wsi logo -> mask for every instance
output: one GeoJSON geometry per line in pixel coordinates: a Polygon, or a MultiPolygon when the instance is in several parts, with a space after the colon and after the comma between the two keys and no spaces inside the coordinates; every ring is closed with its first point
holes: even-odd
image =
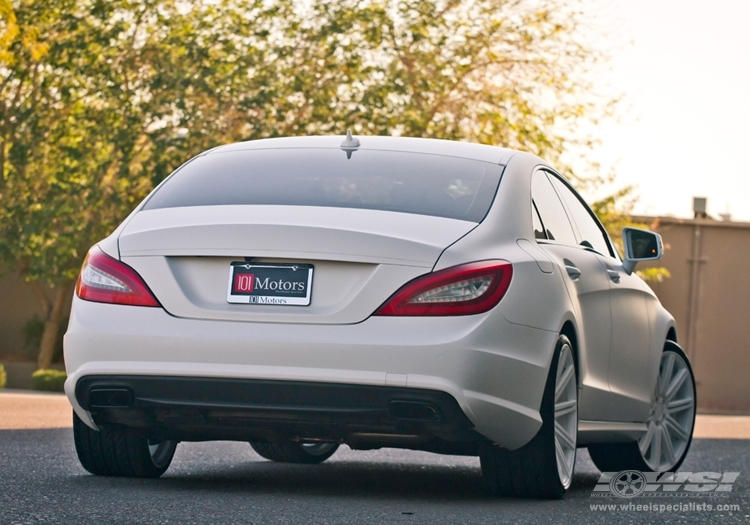
{"type": "Polygon", "coordinates": [[[600,477],[591,497],[602,497],[613,496],[621,498],[632,498],[640,495],[653,497],[699,495],[706,495],[731,492],[734,483],[740,472],[666,472],[662,473],[654,472],[643,472],[635,470],[628,470],[619,472],[603,472],[600,477]]]}
{"type": "Polygon", "coordinates": [[[612,477],[609,484],[609,488],[611,493],[616,496],[625,498],[634,497],[642,493],[647,488],[647,480],[643,473],[631,470],[621,472],[612,477]]]}

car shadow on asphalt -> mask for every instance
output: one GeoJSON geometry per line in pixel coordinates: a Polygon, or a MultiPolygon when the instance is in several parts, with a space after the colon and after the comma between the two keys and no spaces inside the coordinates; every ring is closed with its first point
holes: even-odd
{"type": "MultiPolygon", "coordinates": [[[[454,503],[463,502],[498,501],[487,492],[477,458],[458,458],[411,451],[395,451],[400,456],[404,456],[404,461],[397,462],[390,458],[378,462],[378,453],[370,451],[361,461],[355,458],[358,453],[350,451],[344,458],[335,458],[319,465],[297,465],[276,463],[264,460],[247,451],[244,458],[233,461],[233,444],[229,444],[227,456],[211,464],[210,457],[192,457],[186,454],[178,458],[168,472],[158,480],[134,480],[111,478],[82,477],[75,480],[76,484],[116,487],[138,486],[145,482],[163,494],[191,492],[197,496],[240,494],[326,498],[365,499],[454,503]]],[[[582,449],[577,465],[578,469],[567,498],[589,497],[600,475],[582,449]]]]}
{"type": "MultiPolygon", "coordinates": [[[[372,498],[397,501],[407,499],[413,500],[451,502],[491,501],[484,485],[478,459],[390,449],[378,451],[356,452],[343,447],[332,459],[320,465],[297,465],[274,463],[262,459],[253,453],[247,443],[220,442],[180,444],[173,464],[164,476],[157,480],[100,477],[88,474],[79,465],[73,444],[71,429],[45,429],[41,430],[0,430],[0,471],[17,473],[14,477],[25,485],[64,486],[72,490],[81,489],[90,494],[116,489],[156,491],[165,496],[172,494],[207,496],[216,493],[270,495],[277,497],[305,495],[326,498],[372,498]]],[[[681,470],[699,471],[748,470],[747,447],[749,441],[696,439],[681,470]]],[[[579,449],[572,487],[565,499],[589,498],[600,474],[591,461],[585,449],[579,449]]]]}

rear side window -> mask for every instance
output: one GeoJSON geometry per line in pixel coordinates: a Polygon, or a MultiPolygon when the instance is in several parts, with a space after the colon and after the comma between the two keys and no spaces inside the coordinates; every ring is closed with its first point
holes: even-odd
{"type": "Polygon", "coordinates": [[[336,149],[277,149],[212,153],[195,159],[180,169],[153,194],[145,206],[145,210],[176,207],[226,205],[281,205],[356,208],[392,211],[443,217],[480,222],[487,213],[494,199],[502,171],[499,165],[478,161],[444,156],[385,151],[355,151],[349,160],[344,151],[336,149]]]}
{"type": "Polygon", "coordinates": [[[535,239],[547,239],[547,236],[544,230],[544,228],[535,203],[532,200],[532,220],[534,232],[535,239]]]}
{"type": "Polygon", "coordinates": [[[588,242],[594,250],[600,254],[612,257],[613,255],[603,229],[599,224],[593,213],[589,209],[562,181],[553,175],[549,176],[571,215],[573,221],[577,227],[582,241],[588,242]]]}
{"type": "Polygon", "coordinates": [[[577,245],[575,233],[561,202],[558,196],[547,177],[543,171],[538,171],[533,174],[532,183],[532,196],[533,202],[537,209],[544,227],[545,236],[537,236],[537,238],[545,238],[552,240],[568,245],[573,246],[577,245]]]}

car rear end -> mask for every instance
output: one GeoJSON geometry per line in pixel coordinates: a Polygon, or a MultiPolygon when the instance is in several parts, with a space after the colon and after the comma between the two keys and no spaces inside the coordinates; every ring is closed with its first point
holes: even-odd
{"type": "Polygon", "coordinates": [[[490,210],[503,173],[505,150],[452,143],[368,138],[360,148],[341,150],[335,137],[262,141],[216,149],[192,160],[165,181],[111,237],[91,249],[80,278],[65,343],[66,391],[79,417],[92,427],[114,423],[147,430],[154,438],[180,441],[230,439],[272,443],[290,441],[347,443],[355,449],[388,446],[471,454],[487,439],[514,449],[529,440],[539,427],[538,393],[519,385],[519,376],[543,385],[547,369],[528,360],[528,347],[552,347],[550,333],[507,322],[495,308],[513,282],[513,264],[506,259],[471,260],[447,269],[433,271],[446,249],[475,230],[490,210]]]}

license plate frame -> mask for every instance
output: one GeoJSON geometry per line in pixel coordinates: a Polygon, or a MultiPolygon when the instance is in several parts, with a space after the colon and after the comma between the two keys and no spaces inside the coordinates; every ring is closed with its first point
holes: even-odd
{"type": "Polygon", "coordinates": [[[310,264],[276,263],[258,263],[235,261],[230,264],[227,292],[227,302],[233,304],[241,304],[271,306],[309,306],[311,303],[314,266],[310,264]]]}

